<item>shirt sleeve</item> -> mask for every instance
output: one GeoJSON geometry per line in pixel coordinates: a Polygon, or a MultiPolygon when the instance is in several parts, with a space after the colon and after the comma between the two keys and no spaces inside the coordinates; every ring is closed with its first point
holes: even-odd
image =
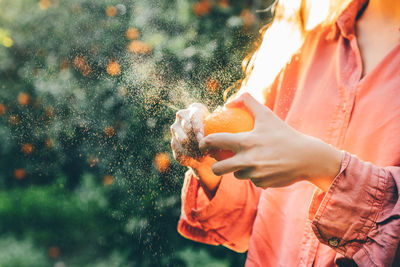
{"type": "Polygon", "coordinates": [[[319,240],[344,256],[336,258],[337,263],[342,260],[351,259],[360,266],[391,266],[396,263],[400,263],[399,243],[400,237],[400,205],[398,188],[400,184],[400,167],[381,168],[367,162],[363,162],[355,156],[345,152],[342,162],[341,170],[325,194],[319,189],[314,194],[309,211],[309,218],[312,222],[312,228],[319,240]]]}
{"type": "Polygon", "coordinates": [[[186,174],[185,181],[182,191],[182,203],[181,216],[178,225],[178,231],[182,236],[196,241],[214,245],[223,245],[237,252],[243,252],[247,251],[249,241],[254,221],[256,216],[258,203],[262,189],[256,187],[249,180],[238,180],[232,174],[224,175],[221,180],[220,184],[214,197],[210,201],[207,197],[199,182],[192,172],[188,171],[186,174]]]}

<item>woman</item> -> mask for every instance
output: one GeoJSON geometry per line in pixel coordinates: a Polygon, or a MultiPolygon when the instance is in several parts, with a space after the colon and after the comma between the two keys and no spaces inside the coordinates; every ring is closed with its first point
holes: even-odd
{"type": "Polygon", "coordinates": [[[295,9],[284,8],[290,1],[280,1],[279,16],[264,36],[263,43],[251,62],[251,71],[241,90],[241,95],[226,105],[246,108],[255,118],[255,126],[252,132],[236,134],[221,133],[203,137],[201,118],[209,112],[202,104],[195,104],[178,112],[176,121],[172,126],[172,149],[178,162],[189,167],[182,192],[182,213],[177,230],[187,238],[214,245],[220,244],[239,252],[248,251],[246,266],[351,266],[400,266],[400,203],[399,199],[400,167],[400,0],[353,0],[349,1],[333,1],[323,21],[313,20],[314,15],[322,13],[321,1],[301,1],[295,9]],[[236,153],[235,157],[218,162],[209,157],[199,158],[198,146],[202,154],[219,149],[230,149],[236,153]],[[276,71],[267,66],[277,53],[277,60],[288,58],[288,63],[276,71]],[[278,40],[278,49],[291,39],[286,55],[279,50],[270,52],[278,40]],[[268,86],[268,73],[277,74],[268,86]],[[264,82],[264,90],[257,86],[259,81],[264,82]],[[292,45],[292,40],[297,40],[299,45],[292,45]],[[282,31],[283,24],[288,31],[282,31]]]}

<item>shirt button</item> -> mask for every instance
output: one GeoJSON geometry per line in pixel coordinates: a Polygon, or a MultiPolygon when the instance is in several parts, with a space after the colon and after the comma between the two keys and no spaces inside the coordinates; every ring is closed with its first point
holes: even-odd
{"type": "Polygon", "coordinates": [[[346,104],[343,104],[342,108],[342,112],[345,112],[346,110],[346,104]]]}
{"type": "Polygon", "coordinates": [[[328,244],[332,247],[337,247],[339,244],[340,240],[338,238],[334,237],[328,240],[328,244]]]}

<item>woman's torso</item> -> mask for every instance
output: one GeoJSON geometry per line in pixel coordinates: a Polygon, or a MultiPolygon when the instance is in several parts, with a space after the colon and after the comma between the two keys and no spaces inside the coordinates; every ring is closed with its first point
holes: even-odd
{"type": "MultiPolygon", "coordinates": [[[[362,160],[371,162],[379,166],[400,166],[400,44],[391,50],[375,68],[361,79],[363,71],[362,62],[356,38],[352,30],[355,20],[355,16],[344,23],[338,22],[337,26],[316,29],[307,37],[303,46],[297,55],[295,55],[277,80],[275,101],[272,108],[282,118],[294,128],[306,134],[314,136],[341,149],[356,155],[362,160]]],[[[308,182],[300,182],[289,187],[277,189],[267,189],[262,193],[249,247],[247,266],[282,266],[333,266],[336,252],[318,241],[311,229],[311,223],[308,219],[308,210],[311,199],[316,187],[308,182]]]]}

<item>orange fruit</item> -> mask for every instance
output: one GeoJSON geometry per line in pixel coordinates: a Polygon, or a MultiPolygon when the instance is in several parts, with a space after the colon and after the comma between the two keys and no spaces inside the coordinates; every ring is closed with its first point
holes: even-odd
{"type": "Polygon", "coordinates": [[[117,11],[116,7],[112,6],[108,6],[105,11],[107,16],[110,17],[115,17],[113,16],[117,15],[117,11]]]}
{"type": "Polygon", "coordinates": [[[5,114],[7,110],[5,106],[3,105],[5,104],[0,103],[0,116],[4,115],[5,114]]]}
{"type": "Polygon", "coordinates": [[[137,40],[133,41],[128,45],[128,50],[133,53],[138,54],[147,54],[151,53],[152,49],[153,48],[149,45],[141,41],[137,40]]]}
{"type": "Polygon", "coordinates": [[[158,171],[162,173],[167,171],[170,165],[170,158],[168,154],[163,152],[159,153],[155,156],[154,161],[156,167],[158,171]]]}
{"type": "Polygon", "coordinates": [[[21,151],[26,155],[32,154],[32,153],[34,150],[34,146],[32,144],[26,143],[21,146],[21,151]]]}
{"type": "Polygon", "coordinates": [[[128,28],[126,32],[126,36],[129,40],[133,40],[139,37],[139,33],[140,34],[138,29],[134,28],[128,28]]]}
{"type": "Polygon", "coordinates": [[[198,16],[203,16],[209,12],[211,8],[211,6],[208,0],[201,0],[193,5],[193,12],[198,16]]]}
{"type": "MultiPolygon", "coordinates": [[[[235,108],[219,107],[212,113],[205,117],[204,121],[204,132],[205,136],[215,133],[237,133],[251,131],[254,127],[254,120],[252,116],[246,110],[239,108],[235,108]]],[[[234,152],[229,150],[218,150],[211,153],[214,158],[218,160],[223,160],[232,157],[234,154],[234,152]]]]}
{"type": "Polygon", "coordinates": [[[26,171],[24,169],[20,168],[14,170],[14,175],[15,179],[20,180],[24,179],[26,175],[26,171]]]}
{"type": "Polygon", "coordinates": [[[40,0],[38,3],[40,9],[45,10],[47,10],[51,5],[51,4],[50,0],[40,0]]]}
{"type": "Polygon", "coordinates": [[[117,76],[120,72],[121,71],[119,63],[116,61],[110,61],[108,65],[107,66],[107,73],[112,76],[117,76]]]}
{"type": "Polygon", "coordinates": [[[19,93],[18,98],[18,103],[23,106],[25,106],[29,104],[30,100],[30,95],[26,93],[21,93],[23,92],[19,93]]]}

